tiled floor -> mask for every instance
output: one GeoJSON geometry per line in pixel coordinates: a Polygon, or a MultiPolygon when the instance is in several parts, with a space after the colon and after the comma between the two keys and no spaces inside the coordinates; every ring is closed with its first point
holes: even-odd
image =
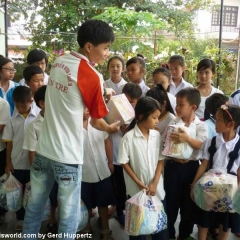
{"type": "MultiPolygon", "coordinates": [[[[6,214],[6,219],[5,223],[1,226],[0,227],[0,238],[1,240],[6,238],[7,237],[3,238],[2,234],[13,234],[17,232],[14,230],[16,223],[15,213],[11,212],[10,212],[6,214]]],[[[110,228],[112,231],[112,236],[113,236],[115,240],[128,240],[128,236],[124,230],[114,218],[109,219],[110,224],[110,228]]],[[[101,232],[99,228],[98,230],[97,223],[97,216],[95,216],[95,217],[91,219],[91,224],[93,231],[93,240],[100,240],[100,234],[101,232]]],[[[231,240],[240,240],[240,238],[238,238],[232,234],[230,234],[228,239],[231,240]]],[[[42,227],[40,233],[44,234],[45,229],[46,225],[46,221],[42,223],[42,227]]],[[[194,231],[192,235],[196,240],[197,238],[197,228],[195,225],[194,230],[194,231]]],[[[18,237],[11,237],[7,239],[21,239],[18,237]]],[[[179,221],[179,218],[176,224],[176,229],[177,229],[179,221]]],[[[38,239],[42,239],[44,238],[40,238],[38,239]]]]}

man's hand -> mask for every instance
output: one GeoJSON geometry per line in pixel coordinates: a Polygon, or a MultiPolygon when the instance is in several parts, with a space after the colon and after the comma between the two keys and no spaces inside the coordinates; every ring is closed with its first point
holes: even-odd
{"type": "Polygon", "coordinates": [[[120,121],[118,121],[109,125],[109,128],[107,132],[110,134],[112,134],[116,132],[120,129],[120,121]]]}

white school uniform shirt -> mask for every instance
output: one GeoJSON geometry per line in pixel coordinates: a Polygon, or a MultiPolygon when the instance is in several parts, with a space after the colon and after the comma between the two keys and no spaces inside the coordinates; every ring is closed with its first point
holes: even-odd
{"type": "Polygon", "coordinates": [[[180,90],[188,87],[193,87],[193,85],[189,83],[182,78],[181,81],[181,83],[176,87],[172,79],[170,82],[169,92],[175,96],[180,90]]]}
{"type": "MultiPolygon", "coordinates": [[[[7,101],[2,98],[0,98],[0,125],[5,125],[9,122],[10,118],[10,107],[7,101]]],[[[2,141],[2,138],[3,130],[0,134],[0,152],[4,150],[6,148],[6,144],[2,141]]]]}
{"type": "Polygon", "coordinates": [[[114,82],[113,83],[111,79],[109,79],[105,81],[104,82],[103,84],[104,88],[112,88],[116,93],[116,95],[118,95],[122,93],[122,90],[124,86],[127,82],[128,81],[125,81],[122,77],[120,81],[120,83],[119,81],[116,85],[114,82]]]}
{"type": "Polygon", "coordinates": [[[146,85],[144,80],[143,80],[139,83],[139,87],[140,86],[142,90],[142,94],[141,97],[145,96],[147,91],[150,89],[147,85],[146,85]]]}
{"type": "MultiPolygon", "coordinates": [[[[227,167],[229,160],[229,153],[233,150],[235,145],[239,139],[239,136],[237,132],[235,138],[227,142],[226,143],[224,139],[222,134],[217,135],[216,138],[216,148],[217,150],[213,157],[213,169],[221,169],[225,171],[227,171],[227,167]]],[[[210,155],[208,151],[209,146],[210,147],[212,139],[208,139],[204,144],[203,149],[203,159],[210,160],[210,155]]],[[[237,171],[240,166],[240,154],[238,154],[238,158],[234,161],[233,165],[230,171],[232,173],[237,174],[237,171]]],[[[240,152],[239,150],[238,153],[240,152]]]]}
{"type": "Polygon", "coordinates": [[[20,114],[16,110],[15,112],[8,123],[5,126],[3,134],[2,139],[6,141],[11,141],[13,145],[11,155],[11,161],[14,169],[19,169],[28,170],[30,169],[30,165],[28,155],[28,151],[23,149],[22,149],[24,137],[25,132],[29,124],[36,118],[38,114],[35,109],[32,106],[31,109],[27,117],[25,118],[20,114]]]}
{"type": "Polygon", "coordinates": [[[36,119],[35,119],[31,122],[27,128],[26,132],[25,133],[24,139],[23,146],[22,148],[29,151],[35,151],[37,143],[39,138],[43,123],[44,119],[40,113],[39,113],[36,119]]]}
{"type": "MultiPolygon", "coordinates": [[[[190,135],[192,136],[196,135],[195,139],[199,140],[200,142],[204,143],[205,141],[208,137],[208,133],[206,124],[202,121],[195,115],[195,117],[194,119],[188,127],[190,130],[190,135]]],[[[202,148],[200,149],[194,149],[192,154],[190,158],[187,160],[198,160],[202,158],[202,148]]],[[[183,118],[177,117],[168,124],[171,125],[177,125],[181,124],[185,125],[185,124],[182,119],[183,118]]],[[[163,138],[164,140],[164,137],[163,138]]]]}
{"type": "Polygon", "coordinates": [[[84,137],[84,160],[82,170],[82,180],[83,182],[94,183],[107,178],[110,177],[111,173],[108,167],[108,162],[106,153],[105,148],[105,141],[108,137],[108,133],[103,131],[100,131],[92,127],[90,123],[89,122],[87,129],[83,129],[84,137]]]}
{"type": "Polygon", "coordinates": [[[168,97],[171,105],[175,114],[176,111],[176,97],[172,94],[168,92],[167,93],[168,97]]]}
{"type": "MultiPolygon", "coordinates": [[[[133,171],[137,176],[145,185],[149,185],[152,181],[154,177],[158,162],[164,159],[164,157],[161,153],[160,145],[161,139],[160,133],[155,130],[149,130],[149,136],[148,141],[144,136],[136,124],[135,127],[124,135],[120,143],[119,149],[118,160],[119,164],[124,164],[128,163],[131,167],[133,171]]],[[[127,194],[133,196],[140,191],[139,187],[124,170],[124,177],[126,186],[127,194]]],[[[161,173],[156,192],[156,196],[161,200],[163,200],[165,196],[165,192],[163,186],[163,177],[161,173]]]]}
{"type": "Polygon", "coordinates": [[[229,99],[230,103],[233,104],[240,106],[240,89],[239,89],[235,91],[231,94],[231,95],[229,99]]]}
{"type": "Polygon", "coordinates": [[[6,92],[5,93],[4,89],[0,86],[1,93],[2,91],[3,99],[8,100],[6,98],[6,94],[7,94],[9,90],[16,86],[16,83],[11,80],[9,80],[9,86],[6,92]]]}
{"type": "Polygon", "coordinates": [[[219,93],[223,94],[224,93],[220,90],[214,87],[212,87],[210,94],[207,96],[201,96],[201,100],[200,104],[198,108],[195,112],[195,115],[197,115],[199,119],[204,119],[205,103],[207,98],[211,96],[211,95],[215,93],[219,93]]]}
{"type": "Polygon", "coordinates": [[[169,112],[167,112],[167,114],[161,119],[160,119],[158,124],[157,127],[158,128],[161,135],[163,134],[166,128],[170,122],[170,121],[175,119],[176,117],[176,116],[169,112]]]}
{"type": "MultiPolygon", "coordinates": [[[[48,83],[49,75],[44,72],[44,85],[47,85],[48,83]]],[[[25,79],[24,78],[19,81],[19,85],[24,86],[30,87],[25,83],[25,79]]]]}

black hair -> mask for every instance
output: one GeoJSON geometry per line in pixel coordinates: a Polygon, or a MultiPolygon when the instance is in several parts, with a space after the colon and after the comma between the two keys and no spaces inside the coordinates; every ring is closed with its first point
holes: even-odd
{"type": "Polygon", "coordinates": [[[201,71],[202,70],[206,70],[204,69],[210,68],[214,75],[216,70],[216,65],[214,61],[208,58],[204,58],[206,59],[203,59],[198,63],[197,68],[197,72],[201,71]]]}
{"type": "Polygon", "coordinates": [[[158,102],[154,99],[150,97],[146,96],[144,96],[139,99],[135,107],[135,117],[130,124],[127,129],[127,131],[129,131],[135,127],[136,123],[140,123],[148,119],[148,118],[154,111],[159,110],[161,113],[161,108],[158,102]]]}
{"type": "Polygon", "coordinates": [[[156,68],[153,72],[152,75],[154,76],[156,74],[161,73],[166,76],[169,80],[171,79],[171,75],[170,71],[166,68],[162,67],[158,67],[160,68],[156,68]]]}
{"type": "Polygon", "coordinates": [[[47,86],[45,85],[41,87],[35,92],[34,97],[35,102],[38,107],[41,108],[39,104],[39,100],[40,101],[42,100],[44,103],[45,99],[45,94],[47,86]]]}
{"type": "Polygon", "coordinates": [[[14,102],[21,103],[30,102],[32,100],[32,96],[31,96],[32,94],[30,88],[29,88],[25,86],[17,86],[13,91],[12,97],[14,102]]]}
{"type": "Polygon", "coordinates": [[[110,66],[111,61],[116,59],[120,61],[122,63],[122,67],[123,69],[125,65],[124,60],[122,57],[115,55],[113,56],[108,60],[107,65],[107,69],[109,69],[109,64],[110,66]]]}
{"type": "Polygon", "coordinates": [[[237,129],[240,125],[240,107],[237,105],[232,104],[228,104],[226,105],[227,109],[228,110],[225,110],[221,108],[218,109],[218,112],[222,112],[224,121],[226,122],[224,123],[228,123],[232,121],[233,118],[233,120],[235,123],[234,129],[237,129]],[[232,119],[230,118],[232,117],[232,119]]]}
{"type": "Polygon", "coordinates": [[[36,62],[42,61],[44,58],[47,66],[48,62],[48,58],[46,53],[42,50],[37,48],[38,49],[34,49],[29,52],[27,56],[27,64],[30,65],[31,65],[36,62]]]}
{"type": "Polygon", "coordinates": [[[229,99],[228,97],[223,94],[219,93],[215,93],[213,94],[206,99],[205,106],[206,110],[212,115],[215,116],[216,113],[218,109],[219,107],[220,109],[221,105],[225,105],[226,103],[229,99]]]}
{"type": "Polygon", "coordinates": [[[26,67],[25,67],[23,71],[23,76],[25,80],[25,81],[29,82],[34,75],[39,74],[43,74],[44,77],[44,73],[43,71],[39,66],[31,65],[26,67]]]}
{"type": "Polygon", "coordinates": [[[140,86],[138,86],[140,85],[135,83],[129,82],[125,84],[122,90],[122,94],[123,93],[134,99],[138,99],[140,98],[142,94],[142,90],[140,86]]]}
{"type": "MultiPolygon", "coordinates": [[[[171,78],[171,74],[169,70],[167,70],[169,69],[164,67],[161,67],[157,68],[153,71],[152,76],[154,76],[156,74],[160,73],[167,77],[169,80],[170,82],[171,78]]],[[[166,91],[169,92],[170,84],[169,85],[166,91]]]]}
{"type": "Polygon", "coordinates": [[[135,63],[139,63],[144,70],[146,67],[146,65],[144,59],[140,57],[132,57],[134,58],[130,58],[126,63],[126,67],[127,67],[131,64],[135,63]]]}
{"type": "Polygon", "coordinates": [[[180,66],[184,67],[185,65],[184,58],[180,55],[172,55],[169,59],[168,64],[174,63],[178,63],[180,66]]]}
{"type": "Polygon", "coordinates": [[[200,92],[195,88],[191,87],[187,87],[187,88],[182,89],[176,94],[176,98],[186,98],[190,105],[196,105],[198,109],[201,99],[200,92]]]}
{"type": "Polygon", "coordinates": [[[12,60],[8,58],[4,57],[0,57],[0,68],[1,70],[3,66],[10,62],[12,62],[12,60]]]}
{"type": "Polygon", "coordinates": [[[161,84],[157,84],[157,86],[147,91],[146,96],[147,96],[151,97],[159,102],[160,106],[162,106],[166,101],[166,108],[165,106],[166,111],[167,111],[175,115],[174,111],[172,107],[169,99],[167,93],[161,84]]]}
{"type": "Polygon", "coordinates": [[[99,44],[111,42],[111,44],[114,40],[114,35],[113,31],[109,25],[105,22],[101,20],[87,20],[80,26],[78,30],[77,41],[81,49],[82,48],[83,48],[87,42],[89,42],[95,46],[99,45],[99,44]]]}

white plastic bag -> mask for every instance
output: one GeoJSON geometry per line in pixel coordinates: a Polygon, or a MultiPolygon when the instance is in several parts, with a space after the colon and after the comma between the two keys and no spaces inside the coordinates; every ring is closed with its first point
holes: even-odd
{"type": "Polygon", "coordinates": [[[147,196],[145,190],[138,193],[128,200],[127,199],[126,206],[125,229],[129,235],[137,236],[138,235],[145,235],[154,234],[159,232],[167,228],[167,215],[165,214],[164,207],[161,201],[155,196],[147,196]]]}
{"type": "Polygon", "coordinates": [[[3,193],[6,194],[6,201],[7,207],[6,205],[6,210],[11,211],[15,211],[19,210],[22,206],[22,184],[10,173],[9,177],[7,179],[3,184],[3,193]]]}
{"type": "Polygon", "coordinates": [[[7,208],[6,195],[3,191],[3,185],[7,179],[9,177],[7,176],[9,175],[5,174],[1,176],[0,179],[0,207],[4,208],[5,209],[7,208]]]}
{"type": "Polygon", "coordinates": [[[86,207],[86,206],[82,200],[80,200],[80,217],[78,227],[78,231],[79,231],[85,228],[88,222],[88,211],[86,207]]]}
{"type": "Polygon", "coordinates": [[[240,185],[234,197],[233,202],[234,209],[239,215],[240,213],[240,185]]]}
{"type": "MultiPolygon", "coordinates": [[[[50,218],[51,210],[51,203],[49,198],[48,198],[44,208],[43,216],[42,217],[42,221],[47,220],[50,218]]],[[[26,208],[27,206],[29,196],[31,192],[31,185],[29,181],[25,186],[25,188],[23,198],[23,207],[26,208]]]]}
{"type": "Polygon", "coordinates": [[[237,190],[237,177],[233,175],[228,174],[224,171],[220,169],[211,169],[203,175],[196,183],[194,186],[194,196],[196,204],[202,209],[206,211],[223,212],[227,212],[234,213],[235,211],[233,207],[233,198],[237,190]]]}
{"type": "Polygon", "coordinates": [[[163,145],[162,154],[165,156],[167,156],[180,159],[189,159],[191,156],[193,152],[193,148],[186,142],[182,143],[174,143],[170,138],[170,134],[176,132],[178,132],[180,128],[184,130],[187,134],[193,136],[191,137],[196,137],[196,129],[192,129],[192,130],[189,128],[179,124],[180,125],[168,125],[165,132],[163,141],[163,145]]]}

